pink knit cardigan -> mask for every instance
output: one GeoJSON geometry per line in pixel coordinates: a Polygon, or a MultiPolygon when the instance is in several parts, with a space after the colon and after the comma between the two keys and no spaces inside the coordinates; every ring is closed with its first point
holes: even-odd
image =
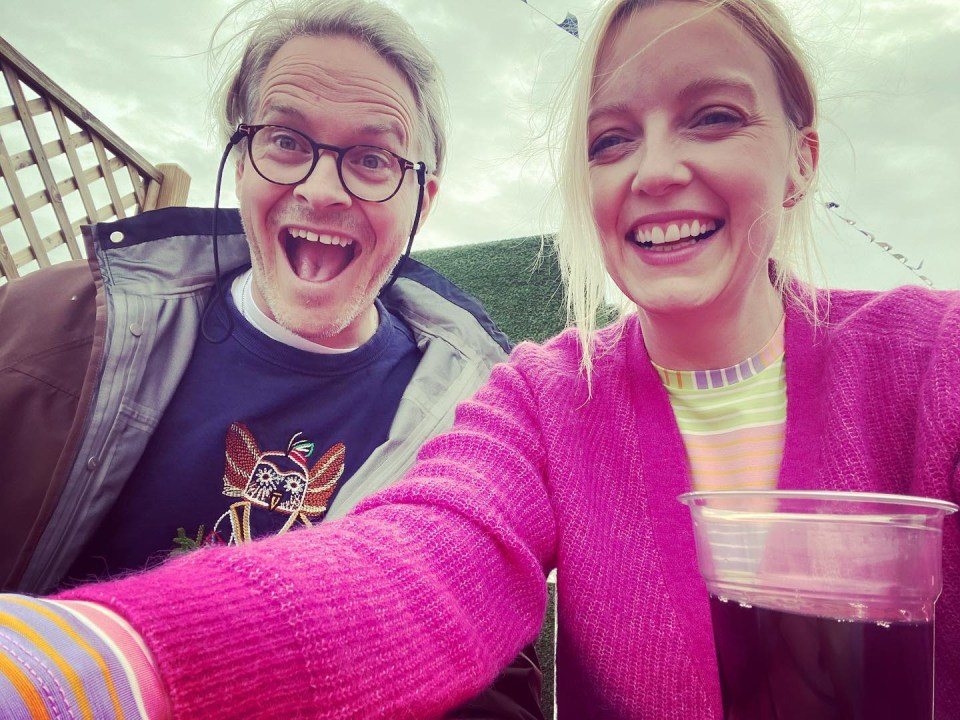
{"type": "MultiPolygon", "coordinates": [[[[408,480],[370,499],[347,519],[237,548],[200,551],[145,575],[76,590],[68,596],[104,602],[131,621],[153,651],[179,717],[429,718],[479,691],[538,632],[545,606],[544,570],[558,567],[557,693],[559,718],[685,720],[722,716],[706,589],[697,571],[689,512],[674,498],[690,488],[684,448],[666,395],[648,360],[636,319],[626,319],[620,339],[612,329],[600,332],[592,400],[579,373],[576,337],[568,331],[542,347],[524,344],[473,399],[459,408],[455,430],[427,444],[408,480]]],[[[796,307],[789,308],[786,325],[787,427],[780,486],[908,493],[958,501],[960,449],[960,295],[909,288],[886,293],[833,292],[829,321],[816,329],[796,307]]],[[[960,520],[954,515],[945,524],[945,585],[937,616],[937,717],[960,718],[960,520]]]]}

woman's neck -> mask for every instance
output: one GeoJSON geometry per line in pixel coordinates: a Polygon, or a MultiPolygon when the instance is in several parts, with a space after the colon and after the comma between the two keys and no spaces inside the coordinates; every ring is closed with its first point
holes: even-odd
{"type": "Polygon", "coordinates": [[[646,349],[652,361],[662,367],[675,370],[702,370],[726,368],[737,364],[763,348],[776,331],[783,315],[783,302],[774,286],[765,281],[756,292],[732,305],[718,300],[709,306],[670,312],[650,312],[640,308],[638,312],[646,349]]]}

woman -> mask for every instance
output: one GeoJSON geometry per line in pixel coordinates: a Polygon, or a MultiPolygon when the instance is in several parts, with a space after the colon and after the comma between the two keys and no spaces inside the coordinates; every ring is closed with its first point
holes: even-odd
{"type": "MultiPolygon", "coordinates": [[[[561,182],[566,202],[559,247],[578,327],[541,346],[522,345],[473,400],[462,405],[453,431],[427,444],[408,480],[369,500],[345,520],[248,546],[199,552],[143,576],[75,591],[70,597],[100,602],[127,619],[148,643],[176,712],[183,716],[432,717],[478,691],[537,633],[545,609],[544,571],[558,567],[557,697],[560,718],[720,718],[722,710],[707,595],[697,569],[689,515],[674,498],[692,488],[825,488],[906,493],[956,500],[960,441],[960,296],[911,288],[887,293],[813,291],[792,280],[789,259],[804,226],[818,161],[815,92],[786,24],[770,0],[617,0],[607,5],[586,50],[575,95],[561,182]],[[636,308],[611,327],[594,332],[593,321],[603,298],[604,268],[636,308]]],[[[938,609],[938,717],[960,716],[960,608],[958,524],[952,519],[945,528],[945,588],[938,609]]]]}

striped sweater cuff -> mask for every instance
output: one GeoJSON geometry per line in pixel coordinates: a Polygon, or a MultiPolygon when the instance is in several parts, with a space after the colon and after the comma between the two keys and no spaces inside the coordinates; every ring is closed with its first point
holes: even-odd
{"type": "Polygon", "coordinates": [[[136,632],[119,616],[103,606],[91,602],[45,600],[16,595],[0,595],[0,707],[4,707],[4,717],[17,718],[167,718],[171,716],[169,704],[151,655],[136,632]]]}

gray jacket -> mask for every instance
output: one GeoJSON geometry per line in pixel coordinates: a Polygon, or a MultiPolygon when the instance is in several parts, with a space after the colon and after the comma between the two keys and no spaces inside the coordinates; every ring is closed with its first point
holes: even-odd
{"type": "MultiPolygon", "coordinates": [[[[199,332],[203,311],[215,285],[211,236],[212,210],[172,208],[113,223],[102,223],[84,229],[96,291],[96,323],[78,410],[69,429],[40,521],[33,524],[17,587],[20,591],[41,592],[54,588],[111,507],[137,463],[185,371],[199,332]]],[[[399,479],[414,461],[418,448],[428,439],[451,425],[456,404],[469,396],[484,382],[494,364],[505,359],[509,343],[476,302],[431,269],[408,259],[396,283],[380,300],[410,325],[423,357],[401,400],[386,442],[377,448],[340,491],[325,517],[342,517],[363,498],[399,479]]],[[[227,274],[250,263],[246,240],[236,211],[220,211],[218,218],[221,274],[227,274]]]]}

